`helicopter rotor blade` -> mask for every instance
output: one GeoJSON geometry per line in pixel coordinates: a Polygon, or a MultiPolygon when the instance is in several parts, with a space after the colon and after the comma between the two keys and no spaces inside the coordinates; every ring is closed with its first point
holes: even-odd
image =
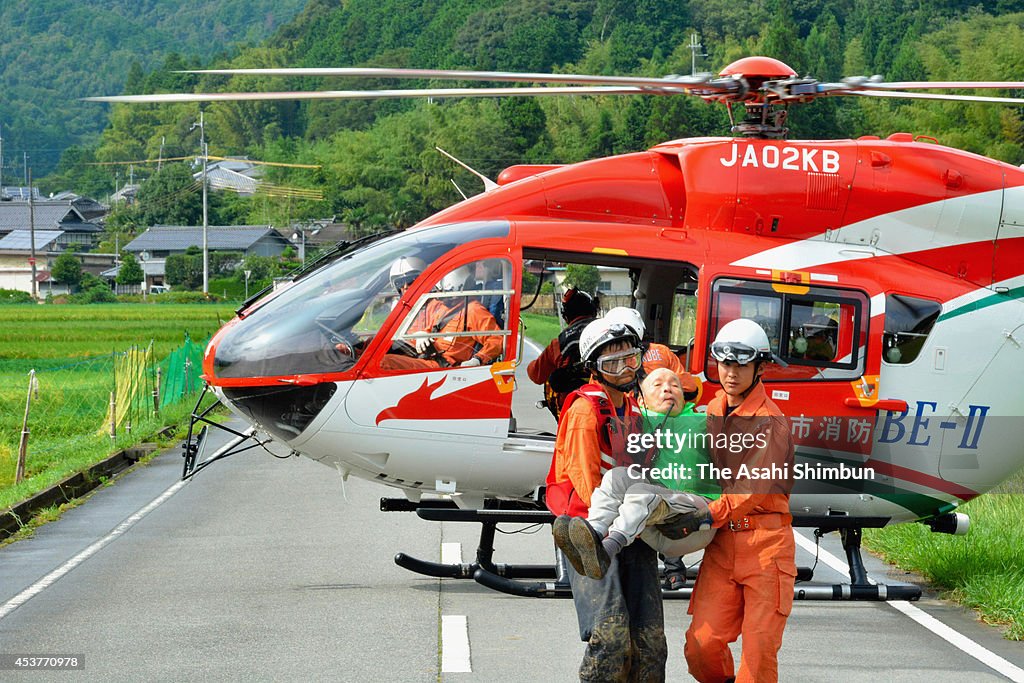
{"type": "Polygon", "coordinates": [[[875,88],[899,90],[919,89],[1024,89],[1024,81],[936,81],[932,82],[924,81],[912,81],[910,82],[886,82],[868,85],[869,88],[875,88]]]}
{"type": "Polygon", "coordinates": [[[885,90],[870,90],[831,91],[828,95],[847,95],[867,97],[917,99],[928,100],[974,102],[1024,105],[1024,98],[997,97],[951,94],[904,92],[885,90]]]}
{"type": "Polygon", "coordinates": [[[170,93],[143,95],[104,96],[82,98],[86,101],[118,103],[172,103],[195,102],[303,100],[328,99],[385,99],[408,98],[461,98],[572,95],[666,94],[679,93],[681,89],[602,86],[557,86],[555,87],[419,89],[381,90],[267,92],[233,93],[170,93]]]}
{"type": "Polygon", "coordinates": [[[553,74],[455,70],[340,67],[336,68],[271,68],[188,70],[177,73],[232,75],[398,78],[532,83],[548,83],[671,88],[678,90],[693,89],[708,93],[735,93],[739,88],[734,78],[717,78],[708,72],[692,76],[672,75],[661,78],[651,78],[628,76],[606,76],[571,74],[553,74]]]}

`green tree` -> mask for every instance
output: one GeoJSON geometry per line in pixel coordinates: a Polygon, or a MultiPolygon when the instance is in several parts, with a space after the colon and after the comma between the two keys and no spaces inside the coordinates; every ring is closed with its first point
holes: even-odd
{"type": "Polygon", "coordinates": [[[202,214],[201,184],[193,178],[192,172],[186,164],[168,164],[141,185],[137,197],[141,223],[146,226],[159,225],[197,225],[201,223],[202,214]]]}
{"type": "Polygon", "coordinates": [[[181,289],[196,290],[201,288],[203,279],[203,266],[201,249],[193,246],[188,248],[184,254],[174,254],[167,257],[165,264],[165,273],[168,284],[181,289]]]}
{"type": "Polygon", "coordinates": [[[122,258],[122,262],[116,278],[117,284],[124,285],[136,285],[144,282],[145,276],[142,268],[133,254],[126,251],[122,258]]]}
{"type": "Polygon", "coordinates": [[[70,251],[64,251],[58,256],[51,269],[51,274],[54,280],[67,286],[71,290],[81,282],[83,276],[81,263],[77,257],[70,251]]]}
{"type": "Polygon", "coordinates": [[[584,291],[592,295],[596,294],[600,281],[600,275],[597,266],[577,264],[569,264],[566,268],[566,275],[564,281],[565,287],[574,287],[579,290],[584,291]]]}

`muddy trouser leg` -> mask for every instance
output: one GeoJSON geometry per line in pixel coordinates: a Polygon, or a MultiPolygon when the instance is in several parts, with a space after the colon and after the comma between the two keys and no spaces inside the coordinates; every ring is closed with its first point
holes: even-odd
{"type": "Polygon", "coordinates": [[[602,535],[606,535],[614,520],[618,517],[620,506],[629,487],[635,484],[639,481],[630,477],[627,468],[621,467],[615,467],[606,472],[602,479],[600,486],[592,492],[590,505],[587,520],[595,530],[602,535]]]}
{"type": "Polygon", "coordinates": [[[656,554],[645,543],[637,543],[615,556],[603,580],[595,580],[579,575],[570,567],[568,572],[579,623],[581,639],[588,644],[579,672],[581,681],[639,681],[659,683],[664,680],[667,652],[660,589],[658,583],[656,554]]]}
{"type": "Polygon", "coordinates": [[[630,674],[627,680],[648,683],[662,683],[665,679],[665,668],[667,657],[667,645],[664,630],[664,619],[656,553],[646,543],[638,542],[627,547],[619,554],[621,558],[620,568],[623,591],[629,611],[629,622],[632,651],[630,674]]]}
{"type": "Polygon", "coordinates": [[[579,671],[580,681],[597,681],[622,682],[627,680],[630,663],[629,615],[620,580],[620,558],[615,556],[602,579],[596,580],[580,575],[568,564],[567,571],[577,615],[581,640],[588,643],[579,671]]]}
{"type": "Polygon", "coordinates": [[[708,500],[696,494],[680,492],[654,484],[636,483],[628,487],[623,497],[623,501],[618,510],[618,515],[609,528],[621,534],[631,543],[648,526],[656,525],[672,515],[697,511],[708,511],[708,500]]]}

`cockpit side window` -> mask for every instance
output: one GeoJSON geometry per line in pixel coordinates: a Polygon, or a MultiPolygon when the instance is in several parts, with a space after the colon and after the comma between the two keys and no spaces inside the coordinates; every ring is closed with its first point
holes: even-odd
{"type": "Polygon", "coordinates": [[[399,289],[407,287],[438,258],[472,241],[508,237],[511,228],[507,222],[493,221],[442,226],[406,231],[346,254],[293,282],[288,283],[264,303],[253,307],[224,334],[217,346],[213,365],[215,378],[242,378],[344,373],[352,369],[390,316],[400,297],[399,289]]]}
{"type": "Polygon", "coordinates": [[[422,371],[453,367],[474,367],[509,360],[515,354],[508,344],[511,333],[509,326],[512,276],[511,262],[504,258],[490,258],[463,264],[444,273],[431,288],[414,302],[393,337],[390,352],[383,357],[380,367],[387,370],[422,371]]]}
{"type": "Polygon", "coordinates": [[[942,307],[938,302],[897,294],[886,295],[885,324],[883,342],[883,359],[889,364],[909,364],[917,358],[930,332],[938,318],[942,307]]]}

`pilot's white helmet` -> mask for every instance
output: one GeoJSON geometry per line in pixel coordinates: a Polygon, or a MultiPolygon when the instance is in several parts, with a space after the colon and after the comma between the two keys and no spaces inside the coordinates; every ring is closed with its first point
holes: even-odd
{"type": "Polygon", "coordinates": [[[604,315],[604,319],[610,322],[617,322],[624,325],[634,332],[637,337],[642,340],[645,334],[646,328],[641,313],[635,309],[621,306],[612,308],[604,315]]]}
{"type": "Polygon", "coordinates": [[[754,361],[774,361],[767,334],[763,328],[751,319],[741,318],[729,322],[720,329],[710,348],[711,355],[718,361],[733,361],[739,364],[744,365],[754,361]]]}
{"type": "Polygon", "coordinates": [[[426,267],[426,263],[422,259],[412,256],[403,256],[396,260],[391,266],[389,276],[392,285],[397,291],[405,287],[412,283],[423,271],[426,267]]]}
{"type": "Polygon", "coordinates": [[[440,291],[445,292],[458,292],[475,288],[475,279],[474,272],[471,266],[467,264],[459,267],[445,275],[440,282],[440,291]]]}

